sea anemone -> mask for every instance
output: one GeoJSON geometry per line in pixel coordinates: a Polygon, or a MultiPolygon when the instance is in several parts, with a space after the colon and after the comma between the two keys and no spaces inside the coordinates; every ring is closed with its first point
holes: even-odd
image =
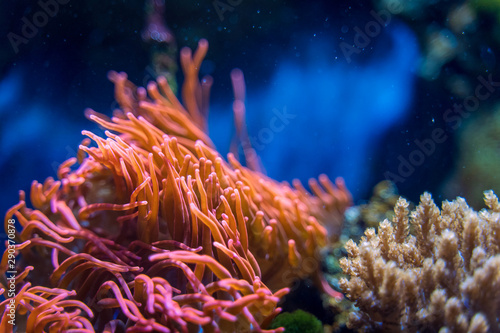
{"type": "MultiPolygon", "coordinates": [[[[226,162],[217,152],[206,132],[206,119],[211,78],[198,79],[198,71],[209,44],[202,39],[193,55],[186,47],[181,52],[181,63],[185,76],[182,92],[183,105],[177,98],[163,77],[145,88],[133,86],[124,73],[111,72],[108,77],[115,85],[115,97],[120,106],[111,119],[88,109],[86,115],[107,130],[106,139],[87,131],[81,132],[87,137],[79,148],[78,156],[68,160],[59,167],[57,180],[49,178],[43,184],[33,181],[30,196],[32,208],[28,208],[23,191],[19,202],[7,212],[5,219],[6,231],[15,219],[21,227],[16,232],[15,244],[3,254],[1,274],[14,269],[8,267],[8,260],[16,256],[15,296],[0,303],[2,331],[11,330],[9,312],[14,306],[18,331],[127,332],[187,332],[250,331],[263,332],[280,309],[276,306],[295,277],[311,277],[328,290],[328,285],[322,277],[318,266],[319,250],[339,234],[343,212],[352,200],[341,179],[334,184],[324,175],[310,182],[311,194],[296,180],[293,187],[270,179],[258,171],[244,166],[230,153],[226,162]]],[[[234,114],[244,115],[244,107],[238,98],[234,114]]],[[[3,280],[0,291],[7,297],[8,282],[3,280]]],[[[235,91],[242,91],[237,80],[233,80],[235,91]]],[[[267,332],[281,332],[282,327],[267,332]]]]}

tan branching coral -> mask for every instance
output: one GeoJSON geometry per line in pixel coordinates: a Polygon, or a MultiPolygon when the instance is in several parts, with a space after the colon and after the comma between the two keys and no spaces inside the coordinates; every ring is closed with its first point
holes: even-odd
{"type": "MultiPolygon", "coordinates": [[[[328,237],[335,238],[341,225],[343,212],[351,198],[340,179],[333,185],[324,174],[309,184],[314,194],[310,194],[296,181],[294,189],[243,166],[230,154],[227,163],[217,152],[205,131],[208,92],[211,80],[198,81],[198,70],[209,44],[202,39],[196,52],[184,49],[181,54],[182,67],[186,75],[182,93],[184,104],[179,101],[163,78],[145,88],[136,88],[123,73],[112,72],[109,76],[115,85],[115,96],[120,106],[111,119],[92,110],[85,111],[88,117],[106,129],[106,139],[87,131],[82,131],[88,138],[82,144],[77,158],[71,158],[59,167],[58,180],[48,179],[42,184],[33,181],[30,198],[33,209],[28,208],[24,192],[18,204],[7,212],[5,222],[14,219],[23,227],[17,233],[18,271],[24,273],[16,278],[16,289],[28,291],[17,296],[16,311],[26,314],[30,333],[74,328],[79,331],[130,332],[156,331],[161,332],[229,332],[262,331],[280,310],[277,306],[293,277],[311,276],[327,287],[318,269],[311,270],[301,264],[308,259],[317,261],[319,249],[327,243],[328,237]]],[[[8,312],[5,302],[0,304],[3,326],[8,312]]],[[[8,255],[5,251],[0,269],[2,275],[6,271],[8,255]]]]}
{"type": "Polygon", "coordinates": [[[341,260],[341,266],[350,279],[343,279],[340,284],[347,297],[353,301],[359,310],[350,313],[350,327],[387,332],[500,332],[500,205],[498,199],[491,190],[484,193],[487,208],[477,212],[470,208],[462,197],[452,202],[443,202],[441,210],[437,207],[428,193],[422,195],[418,207],[410,213],[407,200],[399,199],[394,209],[395,213],[392,223],[386,220],[379,224],[378,233],[368,228],[358,246],[351,240],[346,245],[348,257],[341,260]]]}

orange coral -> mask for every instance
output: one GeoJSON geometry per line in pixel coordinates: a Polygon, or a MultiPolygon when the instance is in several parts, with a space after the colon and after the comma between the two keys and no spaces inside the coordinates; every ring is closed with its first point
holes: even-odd
{"type": "MultiPolygon", "coordinates": [[[[106,140],[88,131],[81,132],[95,142],[96,147],[90,147],[90,140],[84,140],[78,155],[80,165],[75,171],[70,169],[78,160],[73,158],[59,166],[58,181],[49,178],[43,185],[33,182],[30,198],[35,210],[27,208],[23,192],[20,203],[7,212],[6,221],[15,216],[23,228],[19,235],[16,250],[21,253],[19,270],[27,269],[17,280],[18,288],[26,289],[30,282],[46,289],[33,305],[33,296],[39,289],[18,294],[17,311],[24,313],[34,331],[77,328],[81,331],[92,331],[80,309],[84,309],[95,330],[108,332],[131,331],[196,331],[201,327],[205,331],[261,331],[279,311],[277,304],[293,277],[313,276],[326,287],[318,269],[311,271],[304,267],[303,262],[317,259],[319,249],[326,244],[328,235],[335,238],[341,225],[343,211],[350,202],[350,196],[339,178],[334,186],[325,175],[309,183],[314,195],[310,194],[297,182],[295,188],[279,183],[243,166],[230,154],[227,162],[220,157],[206,133],[207,98],[211,79],[198,80],[198,70],[209,45],[202,39],[195,54],[186,48],[181,51],[181,63],[186,77],[182,92],[184,106],[179,102],[163,77],[143,88],[136,88],[123,73],[110,72],[109,78],[115,83],[115,96],[121,108],[110,119],[91,110],[85,111],[89,118],[117,135],[106,130],[106,140]]],[[[4,312],[1,325],[6,325],[6,303],[2,302],[0,308],[4,312]]],[[[6,252],[1,263],[5,273],[6,252]]]]}

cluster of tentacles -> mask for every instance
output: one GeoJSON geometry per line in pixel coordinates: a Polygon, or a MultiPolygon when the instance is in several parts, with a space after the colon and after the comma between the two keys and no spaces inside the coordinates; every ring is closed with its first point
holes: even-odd
{"type": "MultiPolygon", "coordinates": [[[[188,48],[181,51],[181,62],[185,75],[181,104],[163,77],[143,88],[138,88],[128,81],[125,74],[112,72],[109,76],[115,85],[115,97],[120,106],[111,119],[88,109],[87,116],[108,130],[105,139],[87,131],[76,159],[72,158],[60,165],[57,181],[49,178],[42,184],[33,181],[30,196],[32,208],[28,208],[22,191],[19,203],[6,212],[5,223],[14,218],[20,226],[16,234],[16,323],[18,331],[37,332],[71,331],[76,332],[174,332],[263,331],[280,309],[276,306],[294,277],[313,277],[327,289],[318,267],[309,264],[318,261],[318,252],[340,228],[344,209],[350,204],[350,196],[340,179],[334,185],[324,176],[310,182],[311,195],[297,181],[293,187],[268,178],[256,170],[242,166],[231,153],[227,162],[218,154],[206,133],[206,115],[211,79],[198,80],[198,70],[209,45],[202,39],[194,55],[188,48]]],[[[0,328],[3,332],[9,331],[7,299],[0,306],[1,319],[0,328]]],[[[244,115],[244,106],[238,96],[234,108],[237,121],[244,115]]],[[[2,275],[7,271],[8,254],[6,250],[0,268],[2,275]]],[[[0,286],[5,297],[7,283],[5,279],[0,286]]],[[[242,88],[234,78],[235,92],[242,88]]]]}

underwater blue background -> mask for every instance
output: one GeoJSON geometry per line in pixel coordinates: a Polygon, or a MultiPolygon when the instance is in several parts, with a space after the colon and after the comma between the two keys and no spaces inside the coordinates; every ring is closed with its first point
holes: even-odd
{"type": "MultiPolygon", "coordinates": [[[[234,134],[231,105],[233,98],[229,75],[231,69],[238,67],[244,72],[247,88],[246,108],[249,134],[260,145],[257,151],[268,175],[278,180],[290,181],[296,177],[303,182],[324,172],[331,178],[343,177],[356,202],[369,199],[374,184],[387,178],[387,172],[397,172],[399,155],[406,156],[415,148],[410,145],[415,139],[428,137],[435,126],[442,126],[442,119],[433,112],[444,109],[450,98],[441,87],[425,84],[415,75],[422,51],[415,33],[401,20],[395,17],[359,52],[347,59],[340,46],[342,42],[352,43],[356,28],[373,21],[373,5],[370,1],[352,3],[348,1],[307,3],[296,1],[242,1],[221,18],[211,2],[184,2],[166,1],[166,23],[175,36],[179,49],[184,46],[194,47],[200,38],[206,38],[211,46],[201,71],[214,77],[209,123],[209,132],[220,152],[225,155],[234,134]],[[268,128],[277,111],[294,115],[283,129],[262,141],[262,130],[268,128]]],[[[143,85],[152,79],[148,46],[141,40],[140,33],[144,26],[144,1],[89,1],[84,4],[70,1],[26,44],[20,44],[17,54],[8,39],[2,37],[0,55],[0,170],[2,177],[0,208],[3,213],[16,202],[20,188],[27,191],[33,178],[41,182],[48,176],[55,177],[57,165],[75,154],[84,129],[103,133],[82,115],[86,107],[109,115],[114,105],[112,84],[106,80],[108,70],[126,71],[135,84],[143,85]]],[[[454,141],[449,139],[406,180],[397,184],[401,193],[414,201],[425,190],[437,193],[440,185],[453,166],[454,141]]],[[[0,5],[1,37],[12,31],[19,34],[23,24],[21,17],[29,17],[41,9],[35,1],[5,1],[0,5]]],[[[178,83],[183,80],[178,71],[178,83]]]]}

